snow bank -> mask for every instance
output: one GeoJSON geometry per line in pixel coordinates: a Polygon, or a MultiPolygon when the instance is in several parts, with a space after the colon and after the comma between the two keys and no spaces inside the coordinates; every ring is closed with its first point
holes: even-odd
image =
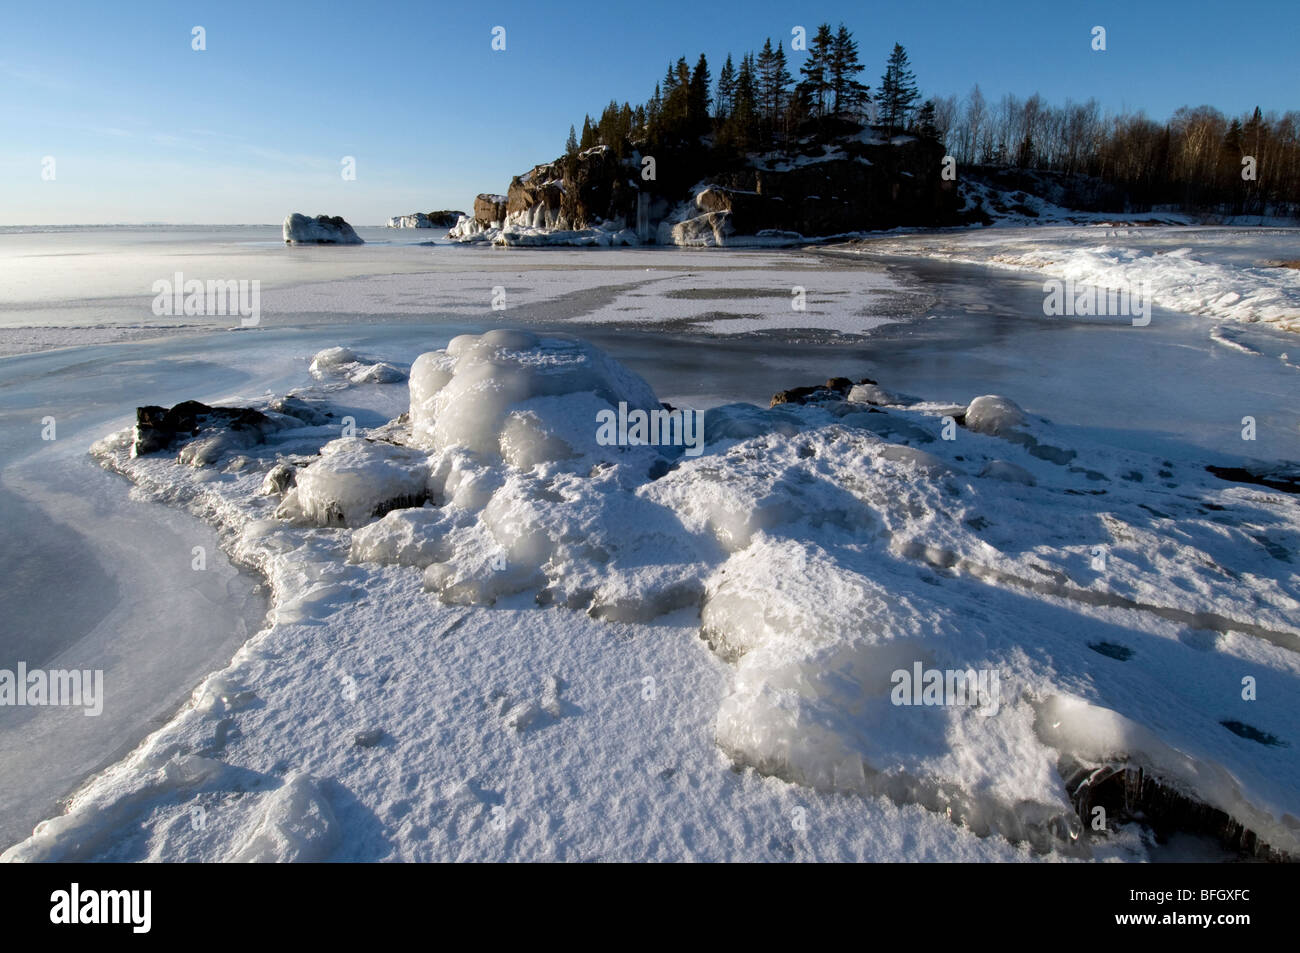
{"type": "Polygon", "coordinates": [[[1117,227],[1110,223],[1080,228],[1041,227],[988,229],[971,232],[873,238],[853,248],[890,255],[915,255],[1024,271],[1041,272],[1080,288],[1147,289],[1154,304],[1172,311],[1240,322],[1269,324],[1288,331],[1300,331],[1300,270],[1277,266],[1277,260],[1293,257],[1300,230],[1288,228],[1117,227]]]}

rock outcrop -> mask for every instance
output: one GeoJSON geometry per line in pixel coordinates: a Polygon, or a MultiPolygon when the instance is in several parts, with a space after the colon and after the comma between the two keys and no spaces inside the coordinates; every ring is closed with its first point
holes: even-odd
{"type": "Polygon", "coordinates": [[[264,442],[267,434],[282,428],[283,422],[252,408],[236,408],[213,407],[194,401],[185,401],[169,409],[158,406],[139,407],[132,448],[132,457],[173,449],[181,445],[180,462],[198,466],[208,465],[227,450],[247,448],[264,442]]]}
{"type": "Polygon", "coordinates": [[[832,130],[804,136],[784,152],[725,159],[702,144],[698,153],[659,158],[659,169],[673,175],[642,178],[642,156],[635,150],[622,158],[604,144],[539,165],[512,180],[506,195],[480,195],[475,203],[474,221],[457,226],[450,237],[465,241],[494,241],[501,244],[593,243],[592,229],[625,230],[637,241],[700,246],[792,243],[854,232],[905,226],[931,226],[957,223],[960,200],[955,182],[941,178],[944,147],[936,140],[905,136],[888,137],[873,129],[843,121],[832,130]]]}
{"type": "Polygon", "coordinates": [[[435,228],[444,227],[449,228],[455,225],[464,212],[452,210],[441,210],[428,213],[414,213],[409,215],[392,217],[387,221],[387,227],[394,228],[435,228]]]}
{"type": "Polygon", "coordinates": [[[364,244],[363,240],[357,235],[352,226],[339,216],[318,215],[314,218],[298,213],[291,213],[283,222],[283,238],[287,244],[364,244]]]}
{"type": "Polygon", "coordinates": [[[504,195],[484,193],[477,196],[474,203],[474,222],[481,227],[488,227],[505,222],[507,199],[504,195]]]}

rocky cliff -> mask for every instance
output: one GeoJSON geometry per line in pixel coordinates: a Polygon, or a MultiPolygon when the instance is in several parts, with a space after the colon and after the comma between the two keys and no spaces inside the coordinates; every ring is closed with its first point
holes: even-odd
{"type": "Polygon", "coordinates": [[[462,220],[451,237],[504,244],[597,244],[651,242],[696,245],[792,242],[864,230],[957,223],[960,203],[955,183],[940,176],[945,149],[937,142],[903,135],[889,139],[869,128],[847,126],[831,137],[805,136],[785,152],[715,162],[707,149],[689,159],[699,165],[692,185],[683,185],[681,158],[672,157],[673,182],[666,177],[643,178],[643,156],[637,151],[621,159],[607,145],[539,165],[512,180],[505,195],[479,195],[473,221],[462,220]]]}

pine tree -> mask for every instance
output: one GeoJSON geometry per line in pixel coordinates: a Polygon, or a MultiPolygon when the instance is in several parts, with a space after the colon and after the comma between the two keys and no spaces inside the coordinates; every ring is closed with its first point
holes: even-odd
{"type": "Polygon", "coordinates": [[[711,124],[709,110],[711,99],[711,77],[705,55],[701,53],[689,82],[689,92],[687,104],[687,122],[690,133],[693,137],[708,133],[711,124]]]}
{"type": "Polygon", "coordinates": [[[869,88],[856,79],[865,67],[858,59],[858,47],[849,30],[841,23],[832,42],[827,70],[829,86],[833,95],[833,111],[836,116],[857,113],[865,103],[869,88]]]}
{"type": "Polygon", "coordinates": [[[742,152],[750,150],[755,144],[755,135],[759,117],[758,98],[758,85],[755,62],[753,54],[747,54],[742,59],[737,75],[732,113],[726,125],[726,138],[742,152]]]}
{"type": "Polygon", "coordinates": [[[814,116],[820,117],[826,115],[827,95],[829,88],[829,66],[834,44],[829,24],[820,24],[808,51],[808,55],[800,70],[804,78],[799,85],[799,89],[814,116]]]}
{"type": "Polygon", "coordinates": [[[933,100],[926,100],[919,109],[917,115],[916,127],[918,135],[922,138],[935,140],[939,140],[939,133],[936,121],[936,107],[933,100]]]}
{"type": "Polygon", "coordinates": [[[736,77],[732,57],[729,53],[719,75],[715,100],[715,118],[720,121],[725,120],[731,112],[735,93],[736,77]]]}
{"type": "Polygon", "coordinates": [[[895,43],[882,79],[878,99],[882,121],[888,128],[890,136],[897,130],[906,128],[912,112],[919,97],[914,75],[910,70],[906,52],[900,44],[895,43]]]}
{"type": "Polygon", "coordinates": [[[583,151],[597,144],[596,132],[593,126],[589,115],[585,115],[583,130],[580,140],[579,151],[583,151]]]}
{"type": "Polygon", "coordinates": [[[565,154],[568,156],[574,156],[579,150],[579,144],[576,133],[575,127],[571,124],[565,147],[565,154]]]}

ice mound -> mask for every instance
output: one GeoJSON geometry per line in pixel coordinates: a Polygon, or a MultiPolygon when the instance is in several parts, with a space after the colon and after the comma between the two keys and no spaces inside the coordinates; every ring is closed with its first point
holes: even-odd
{"type": "Polygon", "coordinates": [[[425,455],[409,449],[355,437],[333,440],[324,446],[317,461],[297,471],[295,486],[287,492],[275,515],[282,518],[302,520],[323,526],[360,526],[394,509],[421,505],[427,498],[428,469],[425,455]]]}
{"type": "Polygon", "coordinates": [[[291,213],[284,221],[282,229],[284,241],[289,244],[361,244],[365,243],[342,217],[321,215],[312,218],[300,213],[291,213]]]}
{"type": "Polygon", "coordinates": [[[367,562],[418,567],[422,568],[436,561],[447,559],[450,555],[444,540],[444,530],[441,526],[442,516],[436,509],[426,507],[393,510],[379,520],[361,527],[353,533],[349,557],[352,562],[361,563],[367,562]]]}
{"type": "Polygon", "coordinates": [[[494,331],[481,335],[463,335],[453,339],[444,352],[424,354],[414,362],[411,372],[411,424],[415,440],[432,449],[458,447],[494,460],[509,456],[521,467],[585,454],[602,455],[596,441],[596,411],[624,405],[630,410],[654,411],[661,408],[648,384],[597,349],[576,339],[540,338],[526,331],[494,331]]]}
{"type": "Polygon", "coordinates": [[[330,347],[315,354],[309,366],[310,373],[318,380],[345,379],[354,384],[377,383],[395,383],[406,379],[406,374],[389,363],[369,361],[347,347],[330,347]]]}
{"type": "Polygon", "coordinates": [[[976,432],[996,436],[1001,436],[1025,426],[1027,419],[1024,411],[1012,401],[1006,398],[994,395],[985,395],[973,399],[966,410],[965,423],[968,428],[976,432]]]}

